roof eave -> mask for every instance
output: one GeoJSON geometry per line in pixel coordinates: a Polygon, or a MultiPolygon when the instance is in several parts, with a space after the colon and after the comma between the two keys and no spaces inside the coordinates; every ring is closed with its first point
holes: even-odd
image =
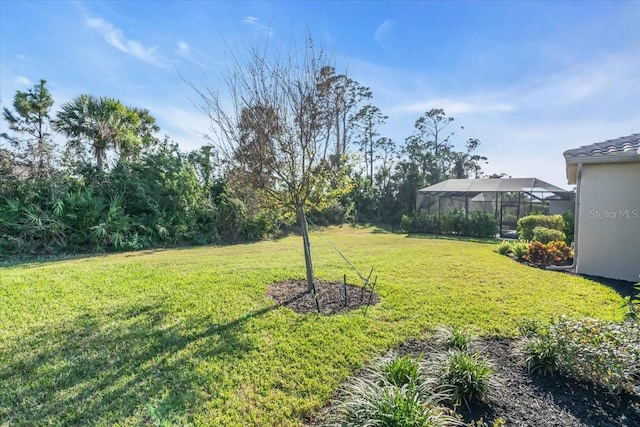
{"type": "Polygon", "coordinates": [[[579,164],[603,164],[626,163],[640,163],[640,155],[633,152],[628,152],[615,155],[580,155],[574,156],[565,154],[566,166],[566,173],[568,185],[575,185],[577,182],[577,169],[579,164]]]}
{"type": "Polygon", "coordinates": [[[566,164],[578,164],[613,163],[617,163],[640,162],[640,154],[633,152],[626,153],[621,153],[617,155],[580,155],[574,156],[565,154],[566,164]]]}

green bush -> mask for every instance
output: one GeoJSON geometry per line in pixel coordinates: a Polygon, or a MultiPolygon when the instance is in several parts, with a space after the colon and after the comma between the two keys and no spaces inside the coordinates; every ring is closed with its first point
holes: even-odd
{"type": "Polygon", "coordinates": [[[580,380],[591,382],[607,388],[611,393],[619,393],[623,391],[640,395],[640,322],[636,320],[629,320],[622,322],[610,322],[592,319],[572,320],[562,318],[545,325],[530,329],[528,338],[524,338],[521,343],[521,349],[530,370],[546,373],[557,371],[564,375],[580,380]]]}
{"type": "Polygon", "coordinates": [[[499,232],[499,222],[492,214],[473,211],[469,216],[471,235],[475,237],[493,237],[499,232]]]}
{"type": "Polygon", "coordinates": [[[531,215],[520,218],[517,223],[517,227],[518,235],[520,240],[529,241],[534,240],[533,235],[533,230],[537,227],[549,228],[554,230],[563,231],[565,224],[561,215],[531,215]]]}
{"type": "Polygon", "coordinates": [[[634,296],[626,296],[622,307],[626,308],[625,317],[627,319],[633,320],[640,321],[640,282],[633,286],[639,292],[634,296]]]}
{"type": "Polygon", "coordinates": [[[575,221],[574,216],[571,211],[565,211],[562,215],[564,222],[564,226],[563,231],[566,237],[564,242],[569,246],[574,241],[575,221]]]}
{"type": "Polygon", "coordinates": [[[429,214],[425,212],[418,212],[411,215],[403,215],[401,222],[401,229],[405,232],[409,233],[414,232],[432,234],[441,234],[441,229],[440,225],[441,221],[440,214],[437,213],[433,214],[429,214]]]}
{"type": "Polygon", "coordinates": [[[476,353],[472,355],[460,350],[454,350],[445,354],[441,362],[441,372],[439,378],[439,383],[444,387],[451,388],[452,395],[451,399],[454,405],[459,405],[463,403],[467,406],[474,402],[486,401],[490,391],[490,382],[493,372],[487,361],[483,359],[476,353]]]}
{"type": "Polygon", "coordinates": [[[401,222],[401,230],[408,233],[447,234],[451,234],[475,237],[494,237],[498,231],[498,222],[491,213],[473,212],[467,215],[464,211],[456,211],[444,214],[439,213],[429,214],[425,212],[418,212],[411,215],[403,215],[401,222]]]}
{"type": "Polygon", "coordinates": [[[540,242],[546,244],[556,241],[560,241],[564,242],[565,236],[563,232],[558,230],[542,227],[535,227],[533,230],[533,236],[531,240],[540,242]]]}

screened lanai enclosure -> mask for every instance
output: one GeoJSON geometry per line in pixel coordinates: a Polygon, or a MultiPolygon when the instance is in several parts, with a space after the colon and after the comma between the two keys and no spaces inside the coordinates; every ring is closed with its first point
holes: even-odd
{"type": "Polygon", "coordinates": [[[416,200],[416,210],[431,213],[446,213],[463,210],[467,213],[477,211],[493,214],[500,224],[500,238],[517,238],[517,219],[534,213],[547,214],[561,214],[567,211],[574,211],[574,193],[563,189],[536,178],[497,178],[495,179],[450,179],[428,187],[418,190],[416,200]]]}

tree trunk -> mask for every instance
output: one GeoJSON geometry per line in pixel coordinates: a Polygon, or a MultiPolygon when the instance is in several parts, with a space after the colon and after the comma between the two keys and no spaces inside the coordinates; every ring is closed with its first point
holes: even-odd
{"type": "Polygon", "coordinates": [[[298,216],[302,231],[305,261],[307,282],[307,288],[310,293],[314,296],[316,295],[316,290],[314,280],[314,276],[309,237],[306,217],[304,213],[304,209],[302,207],[298,207],[297,210],[298,216]]]}
{"type": "Polygon", "coordinates": [[[95,148],[96,162],[97,169],[99,172],[103,172],[103,165],[104,149],[101,147],[96,146],[95,148]]]}

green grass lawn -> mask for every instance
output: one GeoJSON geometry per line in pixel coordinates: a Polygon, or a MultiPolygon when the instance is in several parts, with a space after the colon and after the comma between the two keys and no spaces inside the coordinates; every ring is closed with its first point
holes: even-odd
{"type": "Polygon", "coordinates": [[[493,252],[494,244],[396,235],[372,228],[360,229],[340,228],[311,235],[318,278],[340,280],[345,272],[354,283],[357,277],[325,242],[328,237],[362,272],[375,267],[382,302],[372,308],[334,316],[299,315],[286,308],[277,308],[265,294],[268,284],[284,279],[304,277],[302,243],[299,236],[245,245],[137,252],[0,268],[0,425],[299,425],[303,417],[314,414],[353,371],[405,339],[419,337],[441,324],[468,325],[481,335],[514,335],[516,322],[524,316],[544,320],[560,315],[621,319],[621,297],[606,286],[578,277],[526,267],[493,252]]]}

